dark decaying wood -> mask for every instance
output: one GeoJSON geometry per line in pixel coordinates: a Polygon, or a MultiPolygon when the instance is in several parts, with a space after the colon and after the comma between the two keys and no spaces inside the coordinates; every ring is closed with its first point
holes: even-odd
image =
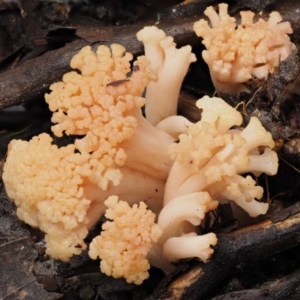
{"type": "MultiPolygon", "coordinates": [[[[14,105],[27,103],[42,95],[47,91],[50,84],[61,79],[62,75],[69,70],[69,63],[72,56],[80,50],[84,45],[99,44],[109,45],[112,43],[119,43],[125,46],[128,50],[134,54],[142,54],[142,44],[136,40],[136,32],[145,25],[152,25],[156,24],[174,38],[178,45],[190,44],[194,46],[201,43],[195,35],[192,28],[194,21],[204,16],[199,14],[195,15],[195,11],[199,5],[190,9],[187,3],[181,6],[176,10],[186,12],[188,18],[182,19],[164,19],[159,21],[155,20],[145,22],[131,25],[125,25],[121,27],[114,27],[78,26],[76,35],[80,39],[70,43],[59,49],[47,52],[45,54],[24,63],[18,67],[1,74],[0,97],[0,109],[14,105]]],[[[297,44],[299,40],[300,17],[297,11],[297,2],[289,0],[282,3],[278,0],[274,5],[266,6],[267,11],[264,15],[268,15],[268,11],[277,10],[281,12],[283,19],[291,21],[295,32],[294,39],[297,44]]],[[[250,2],[244,1],[236,6],[240,9],[249,7],[250,2]]],[[[203,1],[201,5],[209,3],[214,1],[203,1]]],[[[194,5],[193,0],[190,5],[194,5]]],[[[236,12],[237,17],[240,15],[236,12]]],[[[252,2],[252,6],[256,4],[252,2]]],[[[260,7],[257,3],[257,7],[260,7]]]]}
{"type": "Polygon", "coordinates": [[[49,300],[58,299],[58,293],[50,293],[45,290],[42,285],[38,284],[37,279],[34,275],[33,271],[33,267],[38,257],[38,253],[34,248],[32,238],[23,223],[16,216],[14,210],[14,205],[8,201],[4,199],[3,186],[1,183],[0,192],[0,199],[1,203],[0,210],[0,254],[0,299],[10,300],[21,299],[27,300],[36,299],[42,299],[49,300]]]}
{"type": "Polygon", "coordinates": [[[246,300],[250,299],[263,300],[269,300],[292,299],[298,299],[293,297],[291,294],[294,290],[298,288],[300,283],[300,269],[297,269],[296,271],[289,275],[270,283],[264,284],[261,288],[251,289],[247,289],[245,290],[232,292],[225,294],[212,298],[212,300],[223,300],[242,299],[246,300]]]}
{"type": "MultiPolygon", "coordinates": [[[[159,287],[148,300],[161,299],[203,299],[213,293],[215,289],[239,268],[251,263],[260,261],[281,251],[300,245],[300,218],[299,205],[295,203],[295,206],[282,211],[277,215],[272,216],[274,220],[281,219],[284,214],[289,214],[289,217],[284,220],[273,223],[270,218],[263,221],[230,233],[218,235],[218,243],[211,261],[206,264],[199,262],[194,262],[190,268],[181,274],[176,270],[174,275],[171,274],[172,281],[168,278],[160,284],[163,288],[159,287]]],[[[299,272],[297,273],[299,285],[300,281],[299,272]]],[[[271,295],[267,299],[273,299],[271,295]]],[[[290,287],[289,292],[292,292],[290,287]]]]}
{"type": "MultiPolygon", "coordinates": [[[[130,52],[134,54],[142,54],[142,45],[136,38],[136,32],[144,26],[142,24],[129,26],[104,28],[80,28],[77,32],[78,39],[57,50],[50,51],[38,57],[26,62],[14,69],[2,73],[0,87],[1,91],[0,98],[0,109],[14,105],[27,103],[47,92],[50,84],[60,80],[63,74],[70,70],[69,64],[72,57],[85,45],[94,45],[94,47],[100,44],[109,45],[113,43],[120,43],[130,52]]],[[[192,30],[192,25],[196,19],[181,20],[175,23],[172,21],[161,22],[161,26],[169,35],[174,36],[175,41],[180,45],[186,44],[189,42],[197,43],[198,41],[192,30]]],[[[150,25],[155,23],[155,21],[148,24],[150,25]]]]}

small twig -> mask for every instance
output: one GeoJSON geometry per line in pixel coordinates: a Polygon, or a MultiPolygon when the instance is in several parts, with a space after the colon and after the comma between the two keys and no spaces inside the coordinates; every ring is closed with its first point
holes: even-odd
{"type": "Polygon", "coordinates": [[[270,205],[272,201],[272,199],[271,201],[269,191],[268,178],[266,174],[265,175],[265,179],[266,187],[267,201],[270,205]]]}
{"type": "Polygon", "coordinates": [[[300,173],[300,170],[299,169],[295,167],[280,156],[279,157],[279,158],[293,169],[297,172],[300,173]]]}
{"type": "Polygon", "coordinates": [[[247,107],[254,99],[257,93],[262,89],[263,85],[261,87],[257,89],[249,101],[246,103],[245,108],[247,108],[247,107]]]}

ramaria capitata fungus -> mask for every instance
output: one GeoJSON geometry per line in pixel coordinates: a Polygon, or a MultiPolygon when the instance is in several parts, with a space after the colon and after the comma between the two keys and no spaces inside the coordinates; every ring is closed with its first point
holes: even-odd
{"type": "MultiPolygon", "coordinates": [[[[141,56],[131,65],[132,56],[121,45],[99,46],[95,53],[90,47],[84,47],[71,61],[71,66],[74,70],[64,75],[62,81],[52,84],[46,99],[52,114],[54,136],[75,135],[74,143],[64,147],[55,146],[49,134],[43,133],[28,141],[14,140],[9,144],[7,159],[4,166],[3,179],[8,196],[16,204],[18,217],[31,226],[40,228],[45,234],[47,252],[51,257],[68,261],[73,254],[78,255],[87,247],[84,240],[89,230],[104,213],[109,220],[103,224],[103,231],[91,243],[89,253],[92,258],[101,257],[101,271],[116,278],[125,277],[128,282],[140,284],[148,277],[149,262],[167,272],[172,269],[174,263],[183,258],[197,257],[205,262],[210,259],[218,237],[214,234],[198,235],[196,228],[210,210],[214,210],[220,201],[232,200],[252,216],[266,213],[269,204],[257,201],[262,197],[263,190],[250,175],[242,176],[245,172],[257,175],[263,172],[272,176],[277,172],[278,160],[276,153],[272,150],[274,143],[270,133],[265,130],[257,118],[252,118],[246,128],[233,128],[242,124],[242,115],[220,98],[203,97],[195,103],[199,109],[203,110],[201,120],[194,123],[176,115],[177,101],[181,84],[189,65],[195,58],[189,46],[176,49],[172,39],[159,29],[152,27],[139,32],[137,37],[144,42],[147,57],[141,56]],[[162,96],[167,102],[152,109],[154,94],[162,96]],[[140,108],[148,102],[145,119],[140,108]],[[146,99],[141,95],[148,86],[146,99]],[[260,152],[259,146],[264,146],[264,152],[260,152]]],[[[206,46],[235,30],[235,20],[228,16],[226,5],[221,5],[219,15],[209,8],[206,12],[215,28],[210,28],[203,20],[194,27],[200,36],[205,28],[211,36],[204,36],[206,46]],[[215,36],[214,30],[222,24],[220,32],[226,28],[227,32],[215,36]]],[[[260,73],[266,74],[265,68],[256,68],[254,62],[262,64],[263,59],[251,58],[252,65],[248,63],[238,71],[245,54],[241,54],[236,62],[232,55],[226,55],[226,63],[216,74],[212,72],[214,80],[219,80],[218,74],[220,70],[224,79],[234,69],[234,88],[242,82],[237,74],[243,74],[243,80],[260,73]],[[234,68],[227,66],[227,60],[234,63],[234,68]]],[[[279,27],[284,36],[290,32],[288,25],[272,15],[268,22],[260,21],[261,31],[279,27]]],[[[244,15],[240,30],[253,30],[252,17],[244,15]]],[[[208,63],[214,54],[219,60],[215,45],[213,50],[207,50],[203,55],[208,63]]],[[[267,59],[266,66],[277,59],[267,59]]],[[[224,43],[223,53],[229,47],[224,43]]],[[[225,86],[221,80],[220,89],[225,86]]]]}
{"type": "Polygon", "coordinates": [[[235,18],[228,15],[228,4],[220,3],[218,14],[211,5],[203,13],[209,18],[210,26],[206,20],[202,19],[198,21],[194,24],[194,31],[198,36],[203,38],[202,42],[206,48],[202,53],[202,57],[209,67],[212,80],[217,92],[225,94],[236,95],[243,91],[247,91],[247,89],[243,84],[254,76],[259,79],[265,78],[269,73],[273,73],[276,67],[294,51],[296,47],[290,40],[289,36],[293,31],[289,22],[283,22],[280,13],[276,12],[272,12],[266,21],[259,17],[258,21],[254,21],[254,13],[251,11],[241,11],[241,21],[238,25],[235,18]]]}

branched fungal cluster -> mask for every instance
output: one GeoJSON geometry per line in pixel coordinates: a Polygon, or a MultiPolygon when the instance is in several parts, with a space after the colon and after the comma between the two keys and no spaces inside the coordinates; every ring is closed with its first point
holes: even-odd
{"type": "MultiPolygon", "coordinates": [[[[273,150],[274,144],[271,134],[266,131],[257,118],[252,118],[246,128],[236,127],[242,124],[242,115],[220,98],[204,96],[195,103],[202,112],[201,120],[195,123],[176,115],[178,98],[182,82],[190,64],[196,60],[190,45],[177,49],[174,40],[156,27],[146,27],[137,34],[138,39],[144,43],[145,56],[139,56],[131,67],[132,56],[121,45],[101,46],[94,52],[91,47],[84,47],[71,61],[71,66],[74,70],[64,75],[62,81],[52,84],[45,100],[53,114],[52,121],[54,125],[51,130],[55,136],[76,135],[74,143],[60,148],[54,145],[50,135],[43,133],[28,141],[14,140],[10,143],[3,178],[7,194],[16,204],[18,217],[31,226],[40,228],[45,234],[47,252],[51,257],[67,261],[87,248],[84,240],[89,230],[103,214],[109,219],[103,226],[99,235],[90,243],[89,254],[92,259],[101,258],[101,271],[116,278],[123,277],[129,282],[141,284],[149,275],[150,264],[169,272],[180,259],[197,257],[205,262],[210,259],[217,241],[215,233],[199,235],[196,229],[209,211],[216,209],[220,201],[232,201],[253,217],[267,212],[269,204],[259,201],[263,195],[263,190],[250,175],[242,176],[246,173],[275,175],[278,167],[278,158],[273,150]],[[142,116],[141,108],[146,105],[146,117],[142,116]],[[142,96],[146,87],[146,97],[142,96]]],[[[253,12],[242,12],[242,23],[237,26],[234,19],[227,14],[227,4],[220,4],[218,15],[211,6],[204,12],[210,18],[211,28],[205,19],[195,23],[195,30],[207,48],[202,55],[209,66],[217,91],[235,94],[243,90],[242,83],[254,76],[260,78],[273,71],[280,61],[288,56],[294,48],[287,35],[292,32],[288,22],[280,23],[281,19],[279,13],[272,13],[268,21],[253,22],[253,12]]]]}

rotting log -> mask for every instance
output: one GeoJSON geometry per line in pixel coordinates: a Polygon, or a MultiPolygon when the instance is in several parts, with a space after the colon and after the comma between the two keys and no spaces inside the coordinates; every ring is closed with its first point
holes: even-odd
{"type": "MultiPolygon", "coordinates": [[[[136,32],[147,24],[134,25],[118,27],[86,28],[79,28],[76,33],[78,39],[58,49],[50,51],[40,56],[26,62],[18,67],[0,74],[0,109],[15,105],[27,103],[36,98],[43,95],[48,89],[51,83],[61,80],[62,75],[70,70],[69,64],[72,57],[83,47],[87,45],[91,45],[95,47],[101,44],[105,45],[109,45],[113,43],[121,43],[127,50],[135,55],[141,54],[143,50],[142,45],[136,38],[136,32]]],[[[161,22],[160,27],[164,29],[168,35],[173,36],[178,45],[188,44],[193,40],[197,43],[197,39],[192,30],[192,25],[196,19],[181,20],[177,22],[161,22]]],[[[147,25],[152,25],[156,22],[152,22],[147,25]]]]}
{"type": "Polygon", "coordinates": [[[235,298],[238,299],[248,300],[252,299],[259,300],[272,300],[289,299],[285,297],[288,297],[300,284],[300,269],[299,269],[286,276],[273,282],[265,284],[259,288],[247,289],[246,290],[236,291],[220,295],[216,297],[212,298],[212,300],[231,300],[235,298]]]}
{"type": "MultiPolygon", "coordinates": [[[[28,61],[15,68],[0,74],[0,109],[14,105],[23,104],[41,96],[48,90],[50,84],[61,79],[62,75],[70,69],[69,66],[70,59],[85,45],[92,45],[96,46],[100,44],[109,45],[112,43],[120,43],[135,55],[142,53],[142,44],[136,38],[136,32],[144,26],[151,25],[157,25],[169,35],[173,36],[175,41],[179,46],[188,44],[200,46],[200,42],[193,31],[194,21],[204,16],[197,11],[200,4],[207,3],[212,3],[216,1],[191,1],[191,4],[179,5],[176,9],[177,12],[184,11],[187,18],[173,19],[167,19],[159,21],[154,20],[136,24],[120,26],[96,27],[93,25],[89,27],[80,26],[76,27],[76,35],[78,39],[67,44],[63,47],[46,53],[28,61]]],[[[288,0],[283,3],[280,1],[265,1],[266,10],[263,16],[267,17],[270,10],[279,10],[284,20],[290,21],[294,30],[293,40],[298,44],[300,40],[299,36],[300,28],[300,17],[297,12],[298,4],[294,1],[288,0]]],[[[235,9],[234,3],[231,11],[236,11],[236,18],[239,18],[238,10],[249,7],[248,1],[240,1],[235,9]]],[[[257,8],[262,7],[259,4],[257,8]]]]}
{"type": "Polygon", "coordinates": [[[274,215],[273,217],[236,231],[229,233],[218,235],[218,243],[211,261],[206,264],[196,261],[192,263],[185,271],[179,268],[162,281],[156,290],[147,300],[164,300],[168,299],[172,300],[187,299],[191,300],[204,299],[213,292],[231,275],[239,268],[253,262],[258,262],[271,256],[300,244],[300,220],[299,203],[280,212],[278,216],[274,215]],[[286,217],[288,213],[290,217],[286,217]],[[278,221],[273,222],[272,219],[278,221]]]}

